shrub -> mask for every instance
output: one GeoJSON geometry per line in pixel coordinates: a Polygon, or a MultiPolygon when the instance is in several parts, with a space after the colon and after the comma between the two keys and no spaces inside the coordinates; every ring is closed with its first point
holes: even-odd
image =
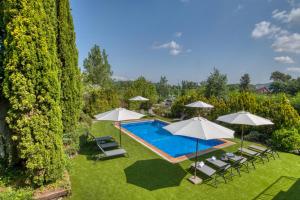
{"type": "Polygon", "coordinates": [[[120,100],[119,102],[119,97],[117,93],[114,89],[104,89],[98,86],[86,86],[84,96],[84,106],[83,111],[91,117],[93,117],[93,115],[98,114],[98,113],[108,111],[108,110],[119,106],[120,100]]]}
{"type": "Polygon", "coordinates": [[[300,148],[300,137],[299,130],[295,128],[288,129],[284,128],[283,128],[273,132],[272,137],[271,144],[281,150],[286,151],[299,150],[300,148]]]}
{"type": "Polygon", "coordinates": [[[251,131],[249,134],[245,135],[244,139],[245,137],[245,141],[246,140],[254,142],[266,143],[265,142],[271,137],[267,134],[256,131],[251,131]]]}
{"type": "Polygon", "coordinates": [[[7,190],[0,192],[0,200],[32,200],[33,198],[33,191],[29,189],[21,189],[15,190],[11,188],[8,188],[7,190]]]}
{"type": "Polygon", "coordinates": [[[80,123],[76,130],[72,131],[73,132],[64,133],[63,136],[63,141],[65,149],[65,153],[70,157],[72,157],[76,155],[79,150],[80,146],[79,141],[81,135],[87,132],[87,130],[91,127],[86,125],[85,123],[80,123]]]}

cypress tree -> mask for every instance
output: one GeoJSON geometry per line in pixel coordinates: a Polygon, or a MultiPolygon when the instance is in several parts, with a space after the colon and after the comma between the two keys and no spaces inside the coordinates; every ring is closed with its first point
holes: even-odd
{"type": "Polygon", "coordinates": [[[56,42],[56,36],[54,24],[56,24],[56,2],[49,0],[6,0],[4,3],[4,21],[6,32],[4,44],[5,50],[5,56],[3,61],[4,73],[3,92],[9,103],[9,108],[6,120],[11,132],[18,156],[16,161],[25,171],[29,178],[34,184],[39,185],[56,180],[61,177],[64,167],[64,157],[62,145],[62,127],[60,103],[60,96],[61,92],[60,88],[58,62],[56,42]]]}
{"type": "Polygon", "coordinates": [[[75,41],[75,35],[73,21],[72,16],[70,11],[70,7],[69,0],[57,0],[57,17],[58,21],[57,30],[58,35],[57,40],[58,54],[61,64],[61,99],[62,119],[63,124],[64,132],[72,132],[75,128],[79,119],[81,109],[82,101],[82,93],[81,78],[80,71],[78,67],[78,54],[75,41]]]}

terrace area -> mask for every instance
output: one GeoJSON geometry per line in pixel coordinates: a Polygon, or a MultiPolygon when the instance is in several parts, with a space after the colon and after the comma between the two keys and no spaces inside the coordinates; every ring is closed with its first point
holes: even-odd
{"type": "MultiPolygon", "coordinates": [[[[176,164],[172,164],[128,136],[124,134],[122,136],[122,147],[128,152],[129,156],[103,160],[97,160],[96,157],[100,153],[94,142],[87,142],[83,136],[81,138],[79,155],[71,161],[72,168],[71,172],[72,192],[72,196],[68,198],[73,200],[88,199],[109,199],[120,200],[128,199],[132,200],[139,199],[147,200],[158,199],[220,199],[224,200],[229,199],[297,199],[300,195],[300,157],[296,155],[288,153],[279,153],[280,158],[275,160],[272,159],[264,164],[257,162],[255,170],[250,167],[250,173],[243,169],[240,178],[234,170],[235,176],[225,184],[222,178],[218,178],[218,186],[216,189],[211,182],[204,183],[199,185],[193,185],[187,179],[193,174],[189,170],[190,164],[195,160],[191,159],[176,164]]],[[[95,136],[111,135],[118,139],[119,133],[111,122],[97,122],[93,124],[91,131],[95,136]]],[[[232,139],[237,144],[208,153],[200,156],[199,160],[203,160],[213,155],[219,157],[225,152],[235,152],[241,143],[238,139],[232,139]]],[[[249,142],[243,143],[247,146],[249,142]]]]}

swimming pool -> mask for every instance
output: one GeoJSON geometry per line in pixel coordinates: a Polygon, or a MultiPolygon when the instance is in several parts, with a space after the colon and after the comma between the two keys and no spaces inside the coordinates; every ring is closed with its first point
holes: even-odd
{"type": "MultiPolygon", "coordinates": [[[[165,153],[169,156],[175,158],[195,153],[196,139],[182,136],[173,135],[162,127],[168,125],[167,123],[162,121],[156,120],[151,121],[131,122],[122,124],[122,129],[138,137],[133,137],[136,139],[141,139],[143,144],[149,147],[153,147],[161,153],[165,153]]],[[[206,150],[226,143],[226,141],[222,140],[199,140],[198,151],[206,150]]]]}

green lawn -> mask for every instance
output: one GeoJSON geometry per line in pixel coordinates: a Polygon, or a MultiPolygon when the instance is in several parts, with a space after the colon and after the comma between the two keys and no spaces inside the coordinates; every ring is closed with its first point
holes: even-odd
{"type": "MultiPolygon", "coordinates": [[[[218,200],[235,199],[239,200],[256,199],[286,199],[291,200],[300,198],[300,156],[284,153],[280,153],[280,159],[272,160],[264,165],[261,163],[257,163],[257,170],[251,170],[249,174],[246,171],[242,172],[242,177],[236,176],[226,184],[221,179],[217,189],[209,184],[193,185],[186,179],[192,175],[187,170],[192,160],[188,160],[177,165],[173,165],[162,159],[154,153],[127,136],[123,134],[123,146],[129,153],[129,157],[123,157],[107,160],[100,160],[96,161],[94,158],[97,153],[93,143],[88,143],[82,138],[80,154],[76,158],[72,160],[71,180],[72,184],[72,195],[69,199],[76,200],[103,200],[107,199],[118,200],[122,200],[126,199],[131,200],[139,199],[144,200],[160,199],[164,200],[175,199],[182,199],[186,200],[193,199],[218,200]]],[[[93,124],[92,133],[96,135],[104,135],[111,134],[118,139],[118,130],[113,127],[111,123],[105,122],[100,122],[93,124]]],[[[238,145],[238,140],[236,140],[237,144],[228,148],[224,149],[226,151],[234,151],[238,145]]],[[[219,150],[205,156],[207,157],[216,154],[222,154],[223,150],[219,150]]]]}

